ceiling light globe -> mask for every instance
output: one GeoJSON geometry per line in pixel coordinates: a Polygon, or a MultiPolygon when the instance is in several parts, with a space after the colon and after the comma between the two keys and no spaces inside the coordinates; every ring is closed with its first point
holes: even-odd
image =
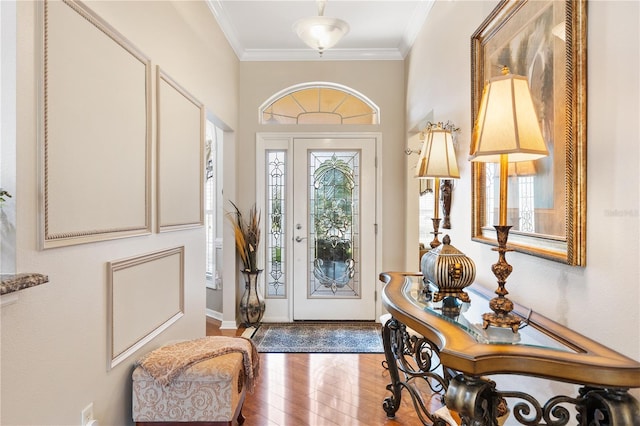
{"type": "Polygon", "coordinates": [[[321,51],[328,49],[334,46],[349,32],[350,28],[346,22],[337,18],[321,16],[304,18],[294,22],[293,29],[301,40],[311,48],[321,51]]]}

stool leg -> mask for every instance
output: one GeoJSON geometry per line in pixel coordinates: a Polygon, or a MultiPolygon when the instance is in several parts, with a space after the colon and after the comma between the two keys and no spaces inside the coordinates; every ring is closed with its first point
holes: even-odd
{"type": "Polygon", "coordinates": [[[244,386],[241,391],[241,394],[238,402],[238,406],[236,408],[237,415],[236,417],[237,423],[238,425],[242,425],[245,421],[245,417],[243,416],[242,411],[246,395],[246,389],[244,386]]]}

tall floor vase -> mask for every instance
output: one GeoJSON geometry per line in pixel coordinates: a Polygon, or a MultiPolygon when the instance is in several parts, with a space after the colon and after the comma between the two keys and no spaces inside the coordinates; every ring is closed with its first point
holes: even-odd
{"type": "Polygon", "coordinates": [[[242,271],[245,281],[245,290],[240,301],[240,316],[243,323],[246,327],[256,326],[259,325],[264,314],[265,310],[265,304],[264,299],[258,287],[257,282],[262,270],[258,270],[252,271],[244,270],[242,271]]]}

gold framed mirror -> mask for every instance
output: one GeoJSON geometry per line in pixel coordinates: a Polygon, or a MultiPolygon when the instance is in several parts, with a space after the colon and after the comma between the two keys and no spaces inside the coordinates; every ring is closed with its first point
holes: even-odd
{"type": "MultiPolygon", "coordinates": [[[[514,163],[509,165],[508,225],[513,225],[509,235],[509,247],[517,251],[573,265],[585,266],[586,260],[586,14],[587,0],[552,1],[506,1],[498,5],[472,36],[472,122],[475,122],[484,84],[491,78],[500,74],[502,66],[508,66],[512,72],[528,78],[542,130],[550,155],[531,163],[514,163]]],[[[497,245],[493,224],[498,224],[498,165],[486,163],[472,163],[472,240],[497,245]]]]}

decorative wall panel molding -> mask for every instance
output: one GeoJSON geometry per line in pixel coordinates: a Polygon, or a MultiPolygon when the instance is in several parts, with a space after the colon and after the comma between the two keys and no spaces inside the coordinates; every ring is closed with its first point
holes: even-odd
{"type": "Polygon", "coordinates": [[[156,93],[157,103],[157,215],[159,232],[202,226],[204,222],[204,155],[205,107],[165,73],[161,68],[157,66],[157,89],[156,93]]]}
{"type": "Polygon", "coordinates": [[[40,220],[42,249],[151,233],[151,61],[83,3],[66,0],[45,2],[40,5],[43,33],[43,71],[40,97],[41,193],[40,220]]]}
{"type": "Polygon", "coordinates": [[[108,262],[108,353],[108,368],[112,368],[136,351],[184,315],[184,246],[120,260],[108,262]]]}

